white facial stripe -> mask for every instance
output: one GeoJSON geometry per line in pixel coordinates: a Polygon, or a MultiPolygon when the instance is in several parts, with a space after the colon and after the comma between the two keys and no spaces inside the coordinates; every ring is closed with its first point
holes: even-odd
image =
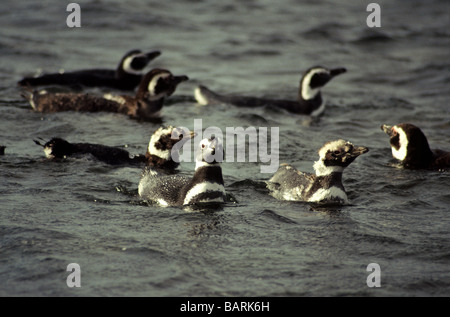
{"type": "Polygon", "coordinates": [[[169,150],[163,151],[159,149],[156,148],[155,145],[163,135],[167,134],[171,136],[173,127],[169,127],[167,128],[159,128],[152,136],[149,143],[148,148],[148,152],[161,158],[168,160],[171,158],[171,151],[169,150]]]}
{"type": "Polygon", "coordinates": [[[148,87],[148,91],[149,91],[151,96],[159,97],[160,96],[165,95],[165,93],[164,92],[159,94],[160,95],[155,95],[155,90],[156,86],[158,83],[159,79],[169,77],[171,74],[167,72],[165,72],[158,75],[157,75],[149,82],[148,87]]]}
{"type": "Polygon", "coordinates": [[[313,167],[317,176],[321,176],[330,175],[331,173],[338,172],[343,172],[344,168],[340,166],[326,166],[324,165],[322,160],[319,160],[314,163],[313,167]]]}
{"type": "Polygon", "coordinates": [[[34,96],[33,95],[28,99],[30,104],[33,109],[36,109],[36,105],[34,101],[34,97],[33,99],[34,96]]]}
{"type": "Polygon", "coordinates": [[[201,93],[201,90],[198,86],[194,91],[194,96],[198,104],[203,106],[208,104],[209,103],[207,98],[201,93]]]}
{"type": "MultiPolygon", "coordinates": [[[[204,182],[199,184],[198,184],[191,188],[187,193],[185,197],[184,204],[185,205],[189,204],[193,198],[200,194],[211,191],[212,192],[219,192],[225,195],[225,189],[223,185],[216,183],[204,182]]],[[[217,198],[216,198],[209,200],[205,199],[201,202],[208,202],[217,201],[217,198]]]]}
{"type": "Polygon", "coordinates": [[[336,199],[336,198],[342,200],[345,204],[346,202],[347,204],[348,200],[346,193],[341,189],[337,187],[332,187],[328,189],[320,189],[315,192],[308,200],[308,202],[318,202],[336,199]]]}
{"type": "Polygon", "coordinates": [[[134,54],[136,55],[132,55],[126,58],[125,59],[123,63],[123,70],[127,73],[132,74],[139,75],[143,74],[141,70],[137,70],[132,68],[131,64],[134,58],[135,57],[140,55],[142,54],[134,54]]]}
{"type": "Polygon", "coordinates": [[[44,147],[44,152],[47,158],[53,158],[54,156],[52,154],[52,148],[47,146],[48,147],[44,147]]]}
{"type": "Polygon", "coordinates": [[[401,161],[402,161],[406,158],[407,154],[408,141],[407,137],[405,133],[402,129],[395,126],[395,127],[391,128],[399,134],[399,148],[398,150],[391,146],[392,152],[393,157],[401,161]]]}
{"type": "Polygon", "coordinates": [[[306,74],[307,75],[303,78],[302,83],[301,92],[303,99],[307,100],[312,99],[315,97],[320,90],[321,87],[315,88],[314,89],[310,87],[310,83],[312,78],[315,74],[322,73],[328,73],[330,72],[322,68],[318,68],[313,70],[312,70],[306,74]]]}

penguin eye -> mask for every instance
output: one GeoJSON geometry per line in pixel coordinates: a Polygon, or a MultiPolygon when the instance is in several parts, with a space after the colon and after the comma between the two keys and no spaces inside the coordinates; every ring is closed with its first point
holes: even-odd
{"type": "Polygon", "coordinates": [[[392,128],[391,131],[391,135],[389,136],[394,137],[398,135],[398,134],[397,130],[394,128],[392,128]]]}

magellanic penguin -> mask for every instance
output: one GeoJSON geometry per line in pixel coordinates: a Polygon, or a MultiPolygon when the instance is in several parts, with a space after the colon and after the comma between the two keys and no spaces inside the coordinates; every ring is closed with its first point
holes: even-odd
{"type": "Polygon", "coordinates": [[[140,84],[135,96],[105,94],[101,96],[79,93],[49,93],[45,91],[37,92],[37,91],[22,95],[28,100],[35,111],[47,113],[66,111],[95,112],[112,112],[125,114],[133,118],[146,119],[160,118],[160,112],[163,106],[165,98],[171,95],[175,92],[177,85],[184,81],[188,80],[188,76],[173,76],[170,71],[163,69],[153,69],[145,75],[140,84]]]}
{"type": "Polygon", "coordinates": [[[450,152],[437,149],[433,150],[430,149],[428,141],[421,129],[414,125],[409,123],[403,123],[392,126],[382,125],[381,128],[390,138],[390,143],[393,157],[401,162],[404,167],[410,169],[429,169],[448,170],[450,167],[450,152]]]}
{"type": "Polygon", "coordinates": [[[225,202],[226,195],[220,162],[223,160],[223,146],[220,139],[214,137],[210,139],[206,138],[201,141],[196,152],[196,164],[194,174],[192,178],[181,175],[162,175],[156,172],[152,169],[146,168],[139,183],[138,192],[141,198],[155,202],[163,206],[179,206],[192,205],[204,203],[221,203],[225,202]]]}
{"type": "Polygon", "coordinates": [[[319,160],[314,163],[315,174],[305,173],[288,164],[283,164],[279,169],[267,183],[267,187],[273,197],[281,200],[302,201],[313,203],[328,204],[348,204],[348,199],[347,194],[342,183],[342,176],[344,169],[348,166],[359,156],[369,151],[368,148],[355,146],[351,143],[341,139],[334,141],[327,142],[319,151],[319,160]]]}
{"type": "Polygon", "coordinates": [[[298,100],[288,100],[268,99],[255,97],[231,95],[223,95],[212,91],[204,86],[198,86],[194,92],[194,96],[198,103],[202,105],[221,103],[231,104],[240,107],[251,107],[272,106],[278,108],[284,109],[292,113],[305,115],[318,116],[324,111],[325,103],[321,95],[321,88],[325,86],[331,79],[338,75],[346,72],[345,68],[328,69],[320,66],[314,66],[305,71],[301,79],[298,94],[298,100]]]}
{"type": "Polygon", "coordinates": [[[36,77],[26,77],[19,81],[17,85],[24,86],[46,86],[50,85],[69,86],[77,88],[88,87],[103,87],[121,90],[134,90],[139,84],[144,76],[142,72],[146,65],[151,61],[160,55],[160,51],[153,51],[144,53],[139,50],[132,50],[123,56],[116,70],[110,69],[89,69],[69,72],[46,74],[36,77]]]}
{"type": "Polygon", "coordinates": [[[53,138],[42,145],[38,140],[34,140],[35,143],[43,147],[46,157],[50,159],[62,159],[74,156],[90,155],[96,159],[105,163],[113,165],[130,165],[143,164],[159,170],[174,170],[179,164],[179,162],[175,162],[172,158],[171,152],[174,145],[183,139],[189,139],[194,136],[194,132],[171,126],[157,128],[151,137],[145,154],[131,156],[129,152],[121,148],[99,144],[87,143],[71,143],[61,138],[53,138]]]}

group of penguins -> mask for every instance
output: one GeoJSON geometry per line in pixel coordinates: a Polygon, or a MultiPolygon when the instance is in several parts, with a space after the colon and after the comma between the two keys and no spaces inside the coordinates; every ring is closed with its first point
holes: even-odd
{"type": "MultiPolygon", "coordinates": [[[[112,112],[125,114],[132,118],[145,119],[160,118],[165,99],[173,94],[179,84],[189,79],[185,75],[175,76],[167,69],[155,68],[143,75],[143,70],[152,60],[160,55],[159,51],[144,52],[133,49],[122,58],[117,69],[91,69],[26,77],[17,83],[24,88],[21,95],[28,100],[34,111],[46,113],[65,111],[96,112],[112,112]],[[136,91],[135,95],[118,95],[109,93],[102,96],[90,93],[72,92],[51,93],[45,90],[33,90],[33,86],[57,85],[73,87],[104,87],[126,91],[136,91]]],[[[178,165],[173,159],[171,152],[176,143],[187,137],[192,138],[196,133],[183,131],[173,126],[162,126],[153,133],[145,154],[131,157],[127,151],[121,148],[89,143],[72,143],[56,137],[47,142],[34,141],[43,148],[46,156],[53,159],[62,159],[69,156],[89,154],[97,159],[109,164],[139,164],[145,166],[138,187],[139,196],[164,206],[182,206],[209,203],[224,203],[227,199],[220,163],[223,158],[223,145],[219,138],[212,137],[201,140],[197,148],[195,170],[191,178],[174,173],[178,165]]],[[[319,158],[313,165],[316,174],[305,173],[288,164],[282,164],[277,171],[266,183],[271,195],[277,199],[309,202],[323,204],[346,204],[348,200],[342,181],[342,173],[357,157],[369,151],[366,147],[356,146],[344,139],[327,142],[318,152],[319,158]]],[[[318,116],[323,112],[325,104],[320,91],[333,77],[346,72],[345,68],[329,69],[315,65],[302,74],[297,100],[277,100],[217,93],[204,86],[198,86],[193,93],[198,104],[224,103],[239,107],[258,107],[267,106],[280,108],[287,113],[298,115],[318,116]]],[[[430,149],[427,139],[419,128],[407,122],[392,126],[382,125],[381,129],[389,136],[392,154],[405,168],[445,170],[450,166],[450,152],[430,149]]],[[[0,147],[0,155],[4,153],[4,147],[0,147]]]]}

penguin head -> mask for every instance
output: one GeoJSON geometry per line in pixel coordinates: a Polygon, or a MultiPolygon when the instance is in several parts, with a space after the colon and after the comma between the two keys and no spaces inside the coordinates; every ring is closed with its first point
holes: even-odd
{"type": "Polygon", "coordinates": [[[314,66],[305,71],[302,77],[300,87],[300,94],[301,98],[305,100],[309,100],[315,98],[320,91],[320,89],[326,85],[331,79],[338,75],[346,72],[346,68],[342,68],[328,69],[324,67],[320,66],[314,66]]]}
{"type": "Polygon", "coordinates": [[[419,167],[426,166],[433,155],[428,143],[427,139],[421,129],[412,124],[406,123],[403,123],[392,126],[384,124],[381,126],[381,130],[385,132],[389,137],[393,157],[409,167],[419,167]]]}
{"type": "Polygon", "coordinates": [[[222,162],[224,157],[224,153],[223,146],[221,139],[214,137],[209,138],[205,138],[201,140],[197,149],[196,156],[196,168],[201,166],[218,164],[222,162]]]}
{"type": "Polygon", "coordinates": [[[152,100],[159,100],[163,98],[171,95],[175,92],[176,88],[180,83],[188,80],[189,78],[183,75],[181,76],[174,76],[170,71],[163,69],[158,69],[158,68],[150,71],[145,75],[140,84],[138,90],[137,94],[137,98],[140,98],[152,100]]]}
{"type": "Polygon", "coordinates": [[[355,160],[359,156],[369,151],[368,147],[359,146],[355,146],[351,143],[347,141],[341,139],[339,140],[327,142],[318,152],[319,154],[319,161],[315,162],[314,166],[317,175],[327,175],[333,172],[341,172],[355,160]]]}
{"type": "Polygon", "coordinates": [[[119,71],[122,71],[128,74],[140,75],[142,71],[147,65],[151,61],[160,55],[161,55],[161,51],[153,51],[145,53],[139,50],[132,50],[125,55],[122,59],[119,65],[119,71]]]}
{"type": "Polygon", "coordinates": [[[45,154],[47,158],[64,158],[69,155],[73,153],[73,146],[67,141],[63,139],[59,138],[52,138],[51,140],[42,145],[39,141],[35,140],[34,141],[36,144],[42,146],[44,150],[45,154]]]}
{"type": "Polygon", "coordinates": [[[185,128],[181,128],[170,126],[165,127],[161,127],[154,132],[149,142],[147,150],[147,155],[154,155],[166,160],[172,159],[172,150],[174,147],[174,145],[183,139],[190,139],[194,137],[195,133],[185,128]]]}

